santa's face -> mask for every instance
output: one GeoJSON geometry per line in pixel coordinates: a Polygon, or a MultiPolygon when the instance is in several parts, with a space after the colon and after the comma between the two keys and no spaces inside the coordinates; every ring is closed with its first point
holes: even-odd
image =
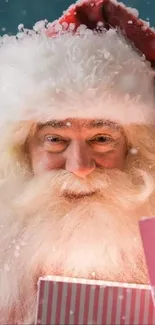
{"type": "Polygon", "coordinates": [[[67,119],[62,121],[50,121],[44,124],[38,125],[34,134],[29,138],[27,146],[31,164],[34,175],[40,175],[48,171],[55,170],[64,170],[75,175],[79,178],[84,178],[96,170],[103,168],[106,169],[114,169],[112,168],[123,170],[127,152],[127,145],[125,135],[121,126],[113,122],[105,120],[93,120],[71,119],[67,119]]]}
{"type": "MultiPolygon", "coordinates": [[[[20,197],[17,197],[17,204],[20,209],[19,214],[26,215],[25,220],[28,226],[24,241],[29,242],[31,249],[38,252],[37,258],[41,261],[42,274],[57,274],[84,277],[95,277],[107,280],[138,282],[146,282],[146,276],[142,251],[138,229],[138,221],[141,216],[139,208],[148,197],[149,185],[142,182],[138,183],[134,177],[132,163],[128,168],[127,163],[130,154],[129,141],[122,126],[111,121],[99,120],[65,119],[67,120],[51,121],[45,124],[39,124],[33,129],[28,138],[26,147],[30,160],[32,172],[32,179],[24,190],[20,191],[20,197]],[[133,267],[127,269],[134,256],[133,267]],[[39,247],[40,239],[43,244],[39,247]]],[[[38,262],[34,261],[36,268],[38,262]]]]}
{"type": "MultiPolygon", "coordinates": [[[[65,119],[67,120],[51,121],[45,124],[39,123],[29,134],[26,145],[27,151],[31,165],[32,178],[22,190],[18,191],[16,203],[20,214],[24,218],[27,225],[27,231],[25,235],[25,242],[28,242],[32,253],[32,248],[37,254],[37,260],[32,260],[32,269],[38,266],[38,258],[41,265],[43,274],[57,274],[84,277],[92,277],[91,273],[95,271],[95,277],[107,280],[136,282],[146,282],[146,270],[138,227],[138,221],[143,215],[145,210],[145,216],[151,210],[148,199],[152,190],[150,175],[142,166],[143,160],[141,159],[141,170],[135,169],[134,161],[139,161],[140,153],[134,155],[130,153],[129,146],[131,146],[126,128],[111,121],[99,120],[65,119]],[[132,267],[128,267],[132,260],[132,267]],[[52,250],[49,254],[49,246],[52,250]],[[41,239],[42,245],[39,245],[41,239]]],[[[129,128],[133,138],[132,128],[129,128]]],[[[13,191],[15,192],[15,185],[13,191]]]]}

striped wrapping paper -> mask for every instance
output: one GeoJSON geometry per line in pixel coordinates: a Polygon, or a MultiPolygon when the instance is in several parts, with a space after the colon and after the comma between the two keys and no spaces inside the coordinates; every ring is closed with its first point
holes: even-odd
{"type": "Polygon", "coordinates": [[[147,324],[151,325],[155,324],[155,308],[153,304],[150,287],[142,285],[134,285],[106,282],[95,280],[85,280],[48,276],[49,277],[40,278],[38,285],[38,295],[36,319],[36,325],[93,325],[100,325],[105,324],[112,325],[114,324],[121,325],[125,324],[130,325],[138,325],[147,324]]]}
{"type": "Polygon", "coordinates": [[[144,251],[146,259],[150,281],[150,283],[152,288],[153,300],[155,305],[155,217],[151,217],[153,218],[144,218],[139,222],[142,240],[143,242],[144,251]]]}

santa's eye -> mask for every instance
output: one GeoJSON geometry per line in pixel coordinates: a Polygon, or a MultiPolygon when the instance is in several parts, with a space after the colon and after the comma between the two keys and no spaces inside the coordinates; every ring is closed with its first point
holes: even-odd
{"type": "Polygon", "coordinates": [[[53,143],[59,143],[65,140],[62,138],[62,137],[54,135],[46,135],[45,137],[45,141],[53,143]]]}
{"type": "Polygon", "coordinates": [[[68,140],[58,135],[46,135],[44,138],[44,146],[47,151],[54,152],[60,152],[64,151],[67,147],[68,143],[68,140]]]}
{"type": "Polygon", "coordinates": [[[95,143],[100,145],[109,143],[113,141],[113,138],[109,135],[103,134],[99,134],[101,135],[97,135],[90,140],[90,142],[95,144],[95,143]]]}
{"type": "Polygon", "coordinates": [[[105,134],[99,134],[95,136],[89,140],[89,143],[95,152],[103,153],[108,152],[112,150],[113,150],[113,146],[115,141],[114,140],[112,137],[112,136],[105,134]]]}

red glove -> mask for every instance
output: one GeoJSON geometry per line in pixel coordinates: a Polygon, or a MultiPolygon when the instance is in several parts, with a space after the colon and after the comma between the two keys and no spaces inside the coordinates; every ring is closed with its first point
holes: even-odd
{"type": "Polygon", "coordinates": [[[57,35],[58,31],[56,27],[59,23],[62,27],[62,31],[66,31],[69,25],[72,24],[70,27],[72,27],[74,32],[82,24],[86,25],[90,29],[97,29],[99,21],[103,23],[103,27],[107,29],[116,27],[120,29],[135,46],[138,50],[142,52],[151,63],[153,65],[155,65],[155,31],[148,26],[145,22],[139,19],[132,13],[131,9],[119,3],[115,0],[89,0],[80,2],[70,7],[60,19],[53,23],[48,25],[47,35],[52,36],[57,35]]]}

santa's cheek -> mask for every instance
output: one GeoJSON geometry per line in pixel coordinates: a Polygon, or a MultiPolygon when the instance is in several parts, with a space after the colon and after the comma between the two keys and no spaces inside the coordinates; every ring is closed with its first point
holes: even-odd
{"type": "Polygon", "coordinates": [[[101,167],[106,168],[112,169],[114,168],[123,169],[123,168],[125,164],[125,156],[122,152],[118,151],[114,152],[111,152],[104,154],[97,158],[96,163],[98,165],[101,167]]]}
{"type": "Polygon", "coordinates": [[[39,175],[47,171],[53,170],[56,169],[63,169],[65,165],[65,162],[63,158],[56,155],[54,155],[48,152],[45,152],[38,155],[36,155],[32,161],[32,168],[35,175],[39,175]]]}

